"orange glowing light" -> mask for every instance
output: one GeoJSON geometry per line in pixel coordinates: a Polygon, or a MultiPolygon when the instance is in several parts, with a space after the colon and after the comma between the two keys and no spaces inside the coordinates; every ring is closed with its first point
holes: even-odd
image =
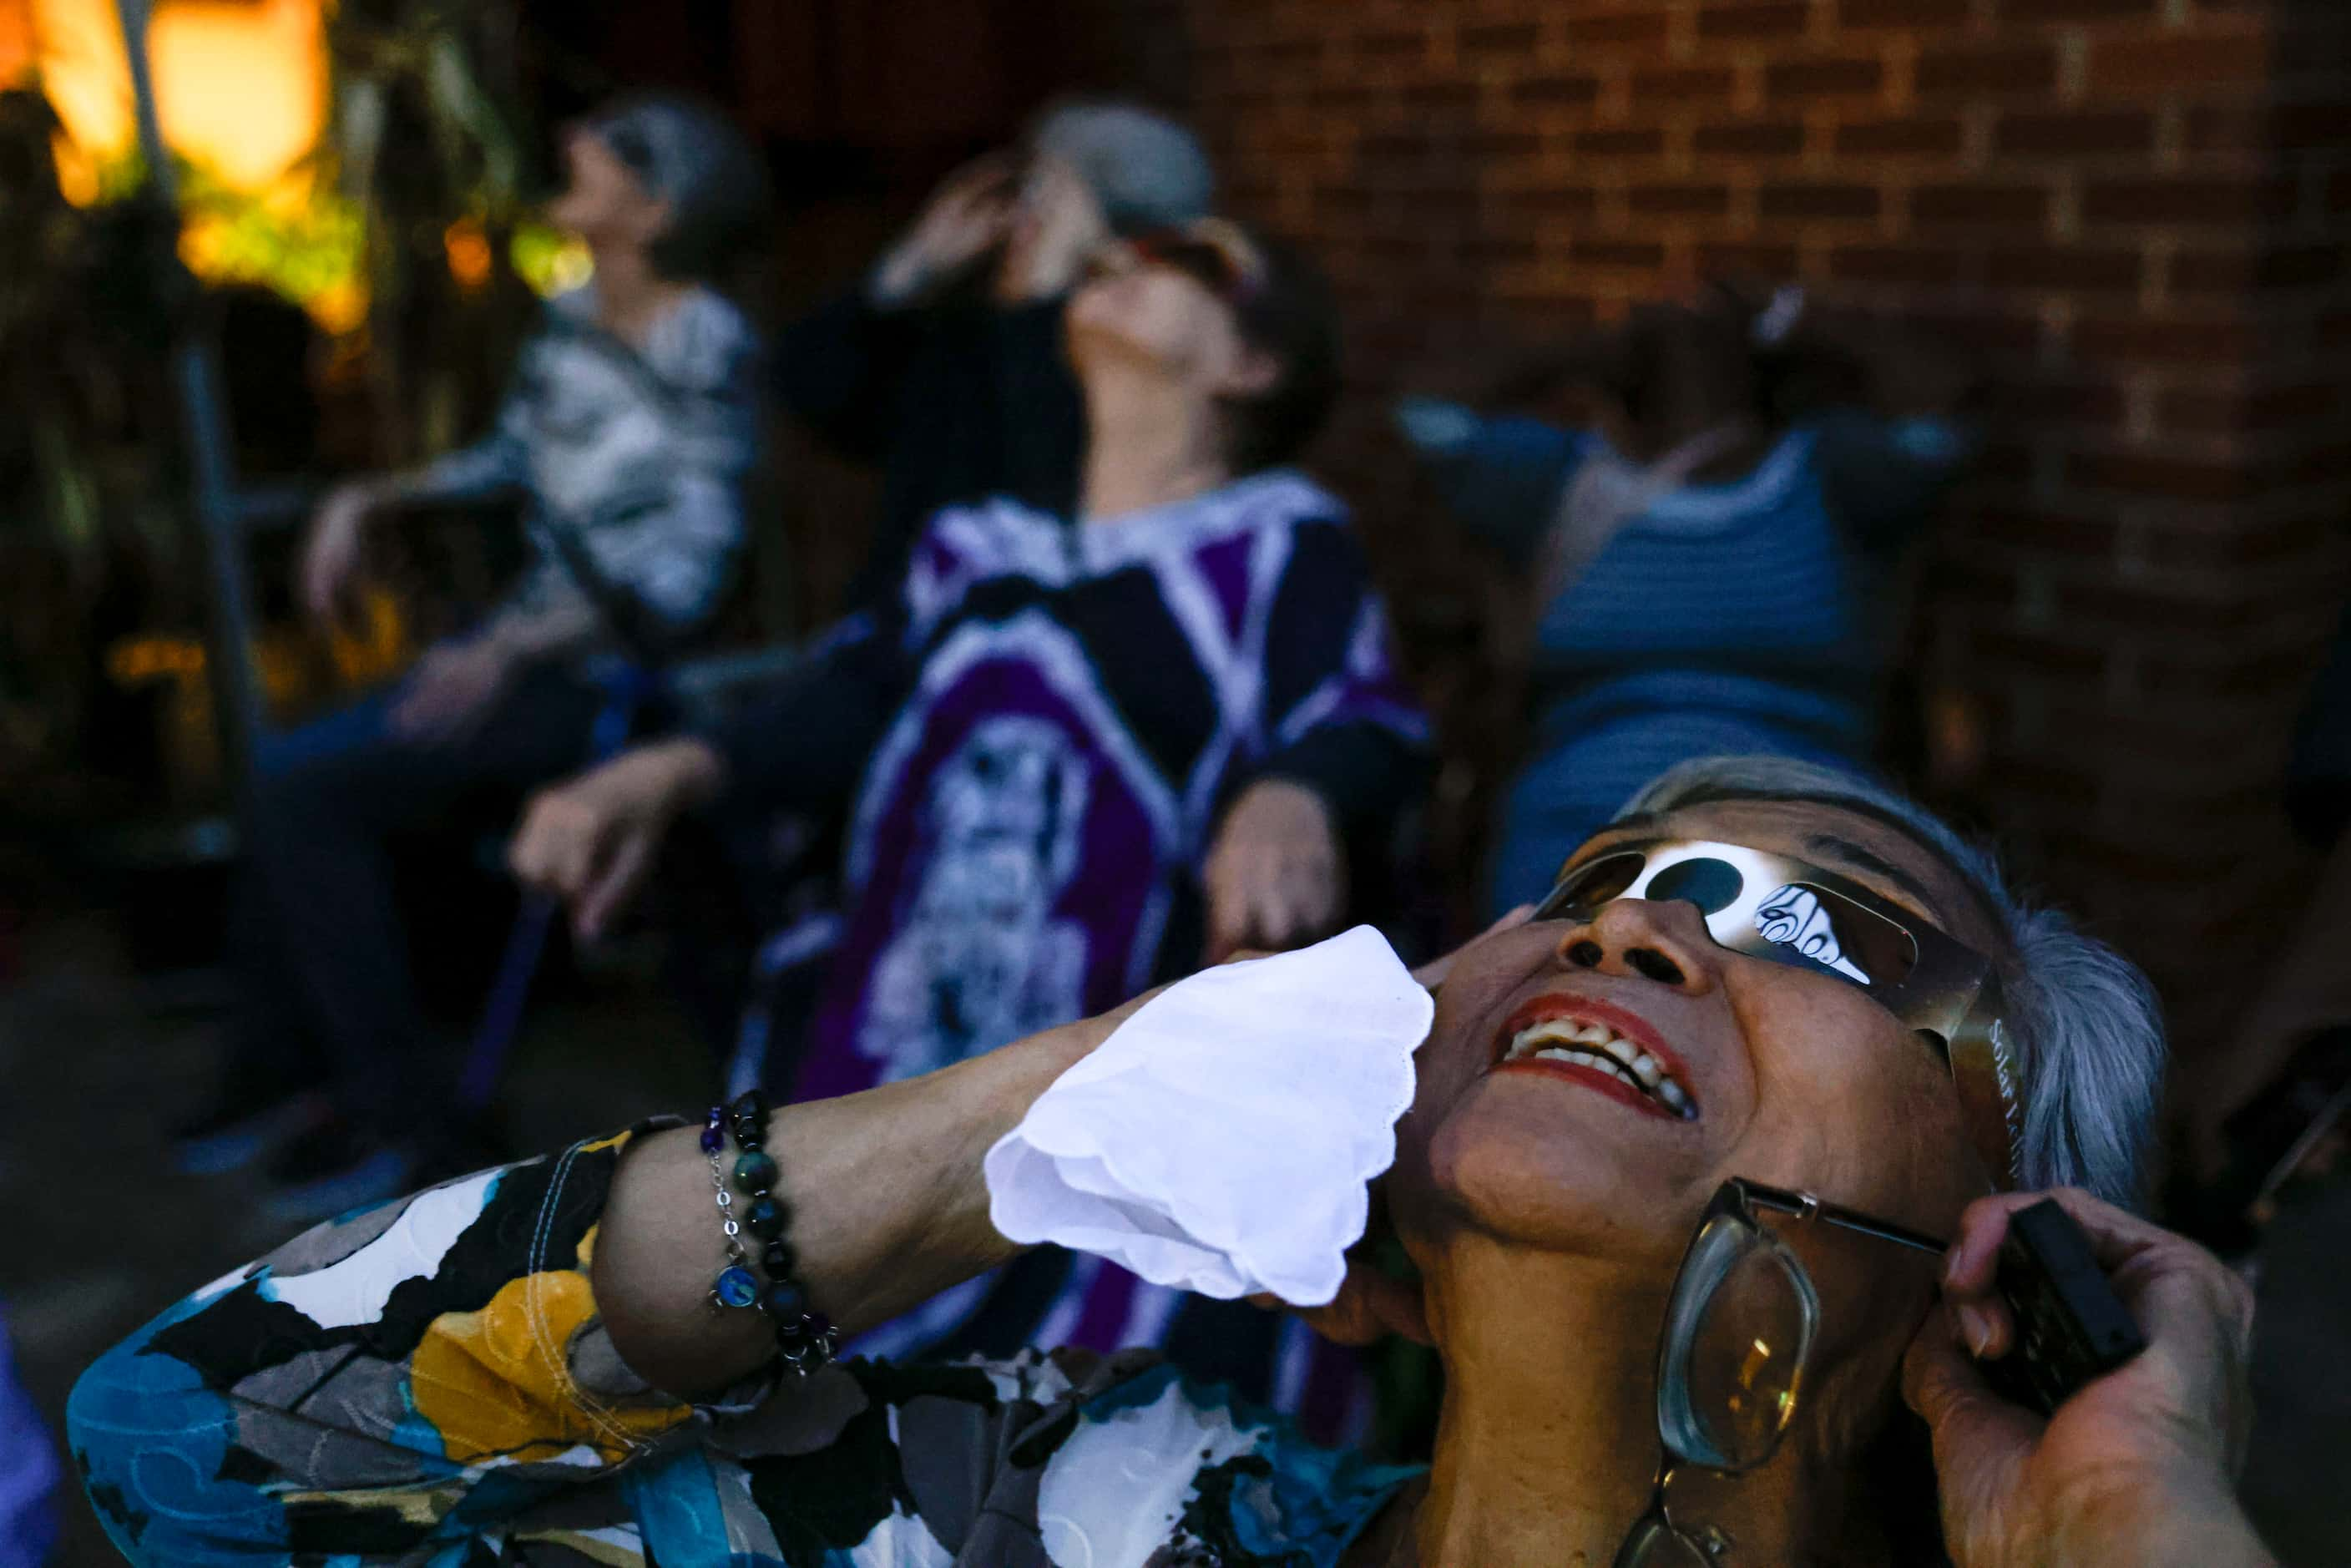
{"type": "Polygon", "coordinates": [[[0,88],[15,85],[32,72],[36,65],[36,49],[30,0],[0,0],[0,88]]]}
{"type": "Polygon", "coordinates": [[[495,264],[494,251],[482,224],[468,218],[453,223],[444,233],[444,239],[451,276],[465,291],[476,292],[487,287],[492,280],[495,264]]]}
{"type": "MultiPolygon", "coordinates": [[[[150,25],[149,47],[161,121],[167,142],[233,188],[260,193],[309,185],[301,162],[318,141],[325,119],[329,72],[319,0],[157,0],[150,25]]],[[[7,6],[28,12],[32,62],[69,137],[63,173],[68,191],[95,189],[89,166],[122,157],[136,144],[132,97],[115,0],[0,0],[0,66],[5,66],[7,6]]]]}

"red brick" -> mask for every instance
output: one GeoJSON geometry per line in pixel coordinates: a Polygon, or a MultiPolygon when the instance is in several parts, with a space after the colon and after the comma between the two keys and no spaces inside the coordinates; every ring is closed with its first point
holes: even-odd
{"type": "Polygon", "coordinates": [[[1994,358],[2013,358],[2038,355],[2043,331],[2036,316],[2007,307],[1957,307],[1928,303],[1908,313],[1912,325],[1942,340],[1965,346],[1972,355],[1994,358]]]}
{"type": "Polygon", "coordinates": [[[1749,277],[1773,279],[1793,277],[1800,264],[1796,247],[1788,246],[1726,244],[1704,244],[1698,248],[1696,259],[1698,271],[1706,277],[1749,277]]]}
{"type": "Polygon", "coordinates": [[[2157,422],[2163,430],[2196,434],[2220,434],[2319,427],[2337,421],[2344,401],[2341,390],[2324,382],[2253,391],[2246,388],[2174,388],[2162,392],[2157,403],[2157,422]]]}
{"type": "Polygon", "coordinates": [[[1711,98],[1727,99],[1731,95],[1735,78],[1730,69],[1720,68],[1657,68],[1635,71],[1631,86],[1631,97],[1635,107],[1648,100],[1671,100],[1711,98]]]}
{"type": "Polygon", "coordinates": [[[1396,208],[1399,221],[1393,225],[1424,239],[1448,222],[1466,225],[1474,223],[1481,203],[1475,188],[1459,181],[1448,170],[1432,170],[1429,180],[1405,187],[1405,199],[1396,208]]]}
{"type": "Polygon", "coordinates": [[[1510,193],[1501,204],[1505,213],[1512,217],[1538,223],[1558,220],[1584,220],[1596,214],[1598,200],[1596,192],[1590,187],[1563,185],[1510,193]]]}
{"type": "Polygon", "coordinates": [[[1944,602],[1966,604],[1996,613],[2007,611],[2017,598],[2017,574],[1976,554],[1954,552],[1949,559],[1938,560],[1929,584],[1937,599],[1944,602]]]}
{"type": "Polygon", "coordinates": [[[1721,185],[1647,185],[1633,187],[1627,193],[1627,205],[1633,213],[1646,216],[1713,216],[1728,212],[1729,191],[1721,185]]]}
{"type": "Polygon", "coordinates": [[[1427,52],[1429,36],[1425,29],[1416,29],[1357,37],[1353,43],[1353,50],[1357,60],[1387,64],[1406,61],[1419,63],[1427,52]]]}
{"type": "Polygon", "coordinates": [[[1911,194],[1910,217],[1914,225],[2032,227],[2046,226],[2051,203],[2050,193],[2043,187],[2001,183],[1957,183],[1917,186],[1911,194]]]}
{"type": "Polygon", "coordinates": [[[1865,220],[1876,218],[1881,209],[1881,193],[1872,186],[1841,183],[1812,183],[1766,185],[1760,193],[1759,214],[1767,220],[1865,220]]]}
{"type": "Polygon", "coordinates": [[[2261,476],[2246,464],[2232,459],[2208,460],[2147,453],[2077,453],[2070,455],[2064,466],[2067,483],[2089,489],[2161,496],[2168,499],[2224,503],[2243,500],[2262,484],[2261,476]]]}
{"type": "Polygon", "coordinates": [[[1837,0],[1836,20],[1839,29],[1846,31],[1888,27],[1917,29],[1952,26],[1966,22],[1970,15],[1970,0],[1837,0]]]}
{"type": "Polygon", "coordinates": [[[1319,68],[1324,58],[1326,44],[1322,37],[1269,42],[1248,51],[1233,51],[1238,57],[1251,60],[1272,76],[1289,76],[1311,71],[1319,68]]]}
{"type": "Polygon", "coordinates": [[[2198,660],[2167,656],[2167,650],[2141,654],[2137,669],[2139,683],[2147,690],[2168,695],[2185,693],[2235,698],[2274,693],[2283,686],[2305,682],[2312,672],[2309,655],[2296,649],[2231,660],[2217,664],[2198,660]]]}
{"type": "Polygon", "coordinates": [[[2273,481],[2288,486],[2324,485],[2333,489],[2346,474],[2351,474],[2351,444],[2337,442],[2319,442],[2294,453],[2282,465],[2269,470],[2273,481]]]}
{"type": "Polygon", "coordinates": [[[2343,73],[2351,67],[2351,15],[2334,5],[2272,5],[2269,14],[2273,23],[2278,81],[2294,94],[2339,89],[2343,73]]]}
{"type": "Polygon", "coordinates": [[[2076,292],[2137,293],[2143,285],[2146,266],[2144,255],[2137,251],[2029,246],[1993,250],[1986,258],[1985,281],[1993,287],[2076,292]]]}
{"type": "Polygon", "coordinates": [[[2095,21],[2133,17],[2154,17],[2158,12],[2158,0],[1998,0],[2001,21],[2030,22],[2095,21]]]}
{"type": "Polygon", "coordinates": [[[1573,143],[1577,153],[1600,156],[1650,157],[1662,154],[1665,147],[1665,133],[1660,128],[1606,128],[1583,131],[1573,135],[1573,143]]]}
{"type": "Polygon", "coordinates": [[[1773,64],[1766,69],[1766,94],[1775,99],[1827,98],[1875,94],[1883,87],[1884,73],[1882,62],[1874,57],[1854,57],[1794,60],[1773,64]]]}
{"type": "Polygon", "coordinates": [[[1581,239],[1571,245],[1569,254],[1578,265],[1609,268],[1635,268],[1653,271],[1664,265],[1665,246],[1656,243],[1581,239]]]}
{"type": "Polygon", "coordinates": [[[1599,91],[1598,79],[1589,76],[1571,74],[1534,78],[1520,82],[1512,90],[1513,100],[1523,107],[1551,107],[1588,105],[1596,100],[1599,91]]]}
{"type": "MultiPolygon", "coordinates": [[[[1994,752],[1991,762],[2005,790],[2022,792],[2043,810],[2054,808],[2073,815],[2095,805],[2105,792],[2096,772],[2062,766],[2003,748],[1994,752]]],[[[2036,651],[2074,645],[1986,632],[1982,643],[1987,662],[2064,677],[2069,685],[2104,670],[2106,661],[2103,653],[2092,649],[2086,665],[2036,651]]]]}
{"type": "Polygon", "coordinates": [[[2037,476],[2037,452],[2031,443],[1995,432],[1981,440],[1976,454],[1973,467],[1979,478],[2011,481],[2021,486],[2033,482],[2037,476]]]}
{"type": "Polygon", "coordinates": [[[1481,25],[1463,27],[1458,34],[1459,46],[1464,53],[1517,57],[1531,57],[1540,47],[1541,28],[1537,22],[1481,25]]]}
{"type": "Polygon", "coordinates": [[[1970,522],[1969,532],[1973,539],[1988,544],[2026,547],[2039,553],[2072,556],[2101,560],[2112,559],[2119,546],[2122,532],[2118,520],[2105,511],[2071,511],[2037,502],[2022,507],[1992,507],[1970,522]]]}
{"type": "Polygon", "coordinates": [[[1829,277],[1837,282],[1916,287],[1950,287],[1961,281],[1962,256],[1951,247],[1904,246],[1839,246],[1828,257],[1829,277]]]}
{"type": "MultiPolygon", "coordinates": [[[[2157,844],[2139,840],[2101,842],[2077,831],[2068,832],[2052,847],[2049,874],[2107,887],[2109,897],[2145,908],[2158,905],[2169,892],[2184,886],[2208,887],[2241,851],[2232,846],[2214,846],[2209,832],[2157,844]]],[[[2163,725],[2132,727],[2117,725],[2109,713],[2092,710],[2078,725],[2069,711],[2052,716],[2052,731],[2064,755],[2111,775],[2125,759],[2138,765],[2137,770],[2177,789],[2186,779],[2208,789],[2220,779],[2232,779],[2245,766],[2242,748],[2199,737],[2203,744],[2182,745],[2188,737],[2163,725]]],[[[2154,618],[2154,608],[2126,595],[2116,600],[2107,624],[2130,624],[2129,610],[2137,606],[2141,622],[2154,618]]],[[[2209,997],[2212,946],[2198,944],[2198,992],[2209,997]]]]}
{"type": "Polygon", "coordinates": [[[2181,252],[2173,256],[2168,278],[2169,289],[2178,294],[2236,294],[2256,289],[2312,287],[2340,280],[2345,272],[2345,254],[2341,246],[2322,244],[2298,246],[2181,252]]]}
{"type": "Polygon", "coordinates": [[[1693,134],[1693,152],[1702,156],[1786,157],[1802,152],[1806,128],[1798,121],[1760,121],[1699,125],[1693,134]]]}
{"type": "Polygon", "coordinates": [[[1430,139],[1419,130],[1389,130],[1362,136],[1357,142],[1357,153],[1362,160],[1372,163],[1391,164],[1405,162],[1425,162],[1431,148],[1430,139]]]}
{"type": "Polygon", "coordinates": [[[1460,139],[1461,150],[1470,157],[1483,161],[1500,161],[1531,159],[1540,154],[1543,141],[1537,131],[1520,130],[1485,129],[1467,134],[1460,139]]]}
{"type": "Polygon", "coordinates": [[[1701,6],[1697,15],[1697,33],[1703,39],[1741,39],[1782,37],[1802,34],[1809,23],[1811,7],[1801,0],[1779,0],[1762,4],[1719,4],[1701,6]]]}
{"type": "Polygon", "coordinates": [[[2283,214],[2291,206],[2294,192],[2277,181],[2200,177],[2112,180],[2088,183],[2081,193],[2081,215],[2086,224],[2192,225],[2237,225],[2283,214]]]}
{"type": "Polygon", "coordinates": [[[2100,38],[2092,45],[2088,82],[2093,91],[2137,94],[2171,91],[2209,92],[2260,86],[2272,71],[2272,42],[2259,32],[2238,32],[2100,38]]]}
{"type": "Polygon", "coordinates": [[[2011,112],[2002,116],[1994,131],[1994,152],[2002,156],[2056,157],[2150,153],[2154,139],[2154,119],[2148,112],[2134,110],[2036,113],[2011,112]]]}
{"type": "Polygon", "coordinates": [[[1900,119],[1852,121],[1836,126],[1834,145],[1838,155],[1882,158],[1896,157],[1955,157],[1963,146],[1963,128],[1959,119],[1945,117],[1915,117],[1900,119]]]}
{"type": "Polygon", "coordinates": [[[1668,35],[1670,18],[1663,9],[1571,16],[1564,21],[1565,37],[1573,47],[1606,47],[1611,46],[1649,47],[1664,44],[1668,35]]]}
{"type": "Polygon", "coordinates": [[[2275,147],[2294,151],[2351,148],[2351,94],[2327,101],[2276,105],[2270,110],[2270,123],[2275,147]]]}
{"type": "MultiPolygon", "coordinates": [[[[2227,635],[2261,618],[2262,608],[2213,573],[2166,577],[2162,581],[2118,581],[2110,577],[2059,581],[2059,601],[2065,613],[2110,626],[2163,630],[2198,639],[2227,635]]],[[[2231,505],[2250,477],[2237,471],[2155,458],[2117,458],[2116,491],[2168,499],[2178,494],[2177,486],[2207,487],[2228,495],[2214,505],[2231,505]]],[[[2123,710],[2109,711],[2090,727],[2127,728],[2136,725],[2179,722],[2188,713],[2176,705],[2162,715],[2143,715],[2123,710]]],[[[2226,724],[2231,716],[2223,712],[2210,716],[2226,724]]]]}
{"type": "Polygon", "coordinates": [[[1915,65],[1914,89],[1922,99],[2003,96],[2042,97],[2054,90],[2058,63],[2053,45],[2033,44],[1972,47],[1932,47],[1922,52],[1915,65]]]}
{"type": "Polygon", "coordinates": [[[2266,155],[2275,139],[2269,110],[2259,104],[2245,102],[2190,106],[2183,119],[2183,150],[2190,153],[2236,153],[2266,155]]]}
{"type": "MultiPolygon", "coordinates": [[[[1474,80],[1437,80],[1416,83],[1404,89],[1401,96],[1407,108],[1417,112],[1460,113],[1475,110],[1480,93],[1479,84],[1474,80]]],[[[1521,84],[1520,90],[1522,96],[1532,84],[1521,84]]]]}
{"type": "Polygon", "coordinates": [[[2162,364],[2199,367],[2209,373],[2248,361],[2259,340],[2252,324],[2239,319],[2167,320],[2115,319],[2077,321],[2071,333],[2071,345],[2077,358],[2093,362],[2162,364]]]}
{"type": "Polygon", "coordinates": [[[1375,96],[1371,87],[1361,81],[1343,81],[1317,82],[1307,93],[1307,100],[1316,110],[1351,115],[1360,112],[1375,96]]]}
{"type": "Polygon", "coordinates": [[[1540,250],[1533,240],[1512,236],[1486,235],[1472,237],[1461,246],[1460,252],[1464,258],[1475,264],[1498,267],[1531,265],[1540,259],[1540,250]]]}
{"type": "MultiPolygon", "coordinates": [[[[2130,416],[2129,400],[2120,386],[2109,382],[2042,382],[2003,389],[2000,397],[2001,417],[2022,427],[2048,432],[2110,434],[2120,429],[2130,416]]],[[[2107,537],[2113,537],[2112,519],[2106,519],[2107,537]]]]}

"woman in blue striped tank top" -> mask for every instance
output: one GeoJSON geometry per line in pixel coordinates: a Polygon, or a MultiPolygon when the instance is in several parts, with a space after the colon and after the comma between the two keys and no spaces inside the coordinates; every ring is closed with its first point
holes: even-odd
{"type": "Polygon", "coordinates": [[[1692,302],[1647,306],[1550,371],[1552,382],[1589,392],[1598,417],[1581,428],[1426,399],[1407,399],[1398,415],[1454,517],[1505,553],[1532,587],[1521,648],[1531,734],[1527,760],[1503,799],[1490,897],[1497,910],[1541,897],[1565,855],[1660,770],[1693,757],[1768,752],[1865,770],[1874,748],[1874,710],[1896,630],[1905,546],[1930,521],[1968,447],[1951,415],[1961,380],[1907,340],[1805,307],[1792,289],[1759,305],[1719,287],[1692,302]]]}

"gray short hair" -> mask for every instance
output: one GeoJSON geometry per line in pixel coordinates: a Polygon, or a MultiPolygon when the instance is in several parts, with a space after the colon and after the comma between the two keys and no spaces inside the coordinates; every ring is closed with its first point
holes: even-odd
{"type": "Polygon", "coordinates": [[[1886,821],[1937,855],[1979,894],[2006,939],[2011,953],[1998,956],[2010,1030],[2018,1044],[2023,1103],[2019,1168],[2025,1187],[2079,1186],[2124,1207],[2139,1207],[2167,1051],[2160,1006],[2145,975],[2113,948],[2081,933],[2068,916],[2014,894],[1994,858],[1908,799],[1853,774],[1814,763],[1768,756],[1706,758],[1677,766],[1646,786],[1625,808],[1625,813],[1667,811],[1719,801],[1792,800],[1846,807],[1886,821]]]}
{"type": "Polygon", "coordinates": [[[671,212],[663,231],[648,247],[653,265],[665,278],[723,282],[730,264],[764,225],[768,204],[765,171],[757,152],[727,119],[707,106],[660,93],[640,93],[619,99],[593,111],[579,127],[616,156],[655,199],[670,204],[671,212]]]}
{"type": "Polygon", "coordinates": [[[1030,133],[1035,149],[1067,161],[1092,191],[1112,227],[1124,234],[1186,225],[1209,215],[1214,195],[1214,173],[1206,152],[1192,131],[1171,119],[1131,103],[1105,100],[1065,103],[1046,112],[1030,133]]]}

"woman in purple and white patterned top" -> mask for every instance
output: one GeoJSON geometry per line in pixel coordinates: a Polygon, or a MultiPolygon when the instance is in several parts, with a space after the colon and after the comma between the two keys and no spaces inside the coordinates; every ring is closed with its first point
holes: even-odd
{"type": "MultiPolygon", "coordinates": [[[[738,1073],[813,1099],[917,1076],[1118,1002],[1217,952],[1287,946],[1324,931],[1343,914],[1348,847],[1378,841],[1419,783],[1425,724],[1391,654],[1385,618],[1337,500],[1284,463],[1317,427],[1335,388],[1334,324],[1319,289],[1295,264],[1221,224],[1114,249],[1070,307],[1070,354],[1087,395],[1091,433],[1082,517],[1074,524],[1007,499],[940,512],[919,539],[904,589],[888,615],[849,623],[789,685],[716,733],[640,749],[539,800],[516,843],[524,878],[566,894],[591,935],[627,895],[670,820],[704,800],[811,817],[846,813],[842,908],[782,940],[825,959],[817,1004],[795,1061],[738,1062],[738,1073]]],[[[896,1355],[925,1348],[1006,1352],[1029,1343],[1165,1343],[1188,1369],[1343,1423],[1353,1375],[1317,1379],[1305,1336],[1260,1315],[1154,1289],[1107,1265],[1052,1251],[950,1293],[862,1347],[896,1355]]]]}

